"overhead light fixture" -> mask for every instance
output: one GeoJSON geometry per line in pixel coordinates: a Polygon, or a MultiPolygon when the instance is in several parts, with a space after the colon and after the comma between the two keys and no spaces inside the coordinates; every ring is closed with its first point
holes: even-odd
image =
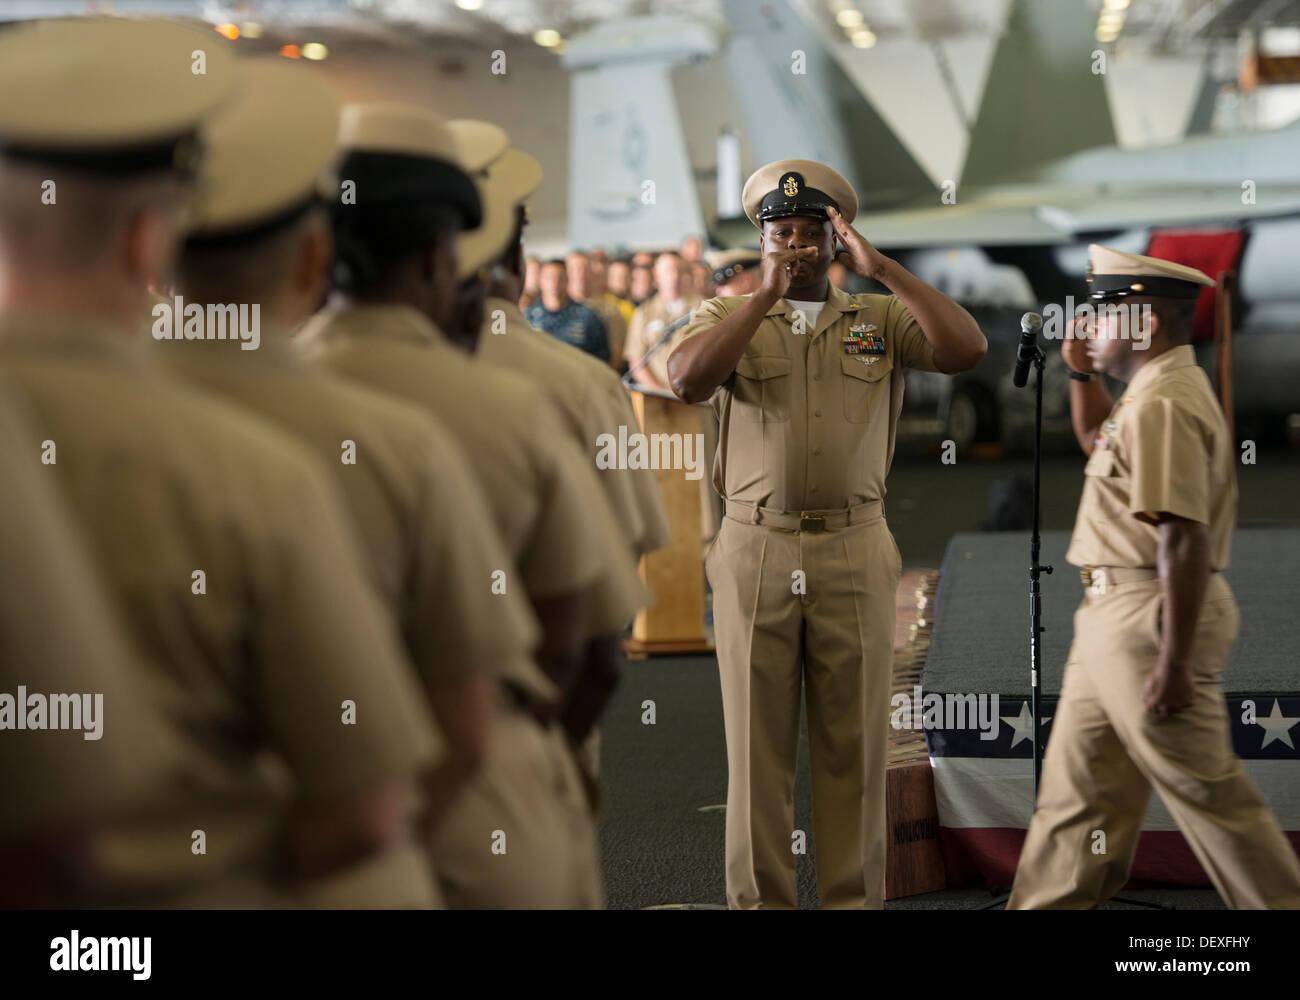
{"type": "Polygon", "coordinates": [[[456,4],[460,9],[468,11],[477,11],[481,9],[483,4],[483,0],[456,0],[456,4]]]}
{"type": "Polygon", "coordinates": [[[241,25],[239,29],[241,34],[246,37],[252,39],[261,38],[263,31],[261,24],[254,22],[249,22],[241,25]]]}
{"type": "Polygon", "coordinates": [[[1096,30],[1095,37],[1098,42],[1107,43],[1113,42],[1117,40],[1120,30],[1118,26],[1114,27],[1103,27],[1099,25],[1096,30]]]}
{"type": "Polygon", "coordinates": [[[533,40],[540,46],[549,48],[553,48],[561,44],[563,40],[559,32],[553,29],[540,29],[534,33],[533,40]]]}
{"type": "Polygon", "coordinates": [[[860,11],[855,8],[847,8],[839,11],[836,15],[837,24],[845,28],[853,28],[862,25],[864,21],[864,16],[860,11]]]}
{"type": "Polygon", "coordinates": [[[240,30],[238,26],[232,23],[224,23],[215,26],[216,31],[228,39],[235,40],[239,38],[240,34],[240,30]]]}
{"type": "Polygon", "coordinates": [[[1118,28],[1122,27],[1126,18],[1123,13],[1115,11],[1106,11],[1101,14],[1098,20],[1098,28],[1105,28],[1111,26],[1118,28]]]}
{"type": "Polygon", "coordinates": [[[1125,11],[1130,5],[1131,0],[1104,0],[1103,6],[1106,11],[1125,11]]]}
{"type": "Polygon", "coordinates": [[[317,61],[325,59],[328,55],[328,49],[324,44],[317,42],[310,42],[302,46],[301,53],[304,58],[317,61]]]}
{"type": "Polygon", "coordinates": [[[850,35],[850,41],[854,48],[871,48],[876,44],[877,38],[873,32],[865,27],[855,31],[850,35]]]}
{"type": "Polygon", "coordinates": [[[295,44],[286,44],[280,48],[279,53],[281,56],[292,59],[298,59],[302,57],[302,52],[299,46],[295,44]]]}

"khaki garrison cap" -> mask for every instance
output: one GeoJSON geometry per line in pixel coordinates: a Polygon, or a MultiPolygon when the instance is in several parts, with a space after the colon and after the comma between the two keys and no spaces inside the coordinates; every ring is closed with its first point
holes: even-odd
{"type": "Polygon", "coordinates": [[[1089,248],[1088,282],[1091,288],[1090,297],[1093,301],[1116,301],[1130,295],[1187,299],[1197,299],[1202,287],[1215,287],[1215,281],[1200,270],[1161,259],[1138,255],[1091,244],[1089,248]]]}
{"type": "Polygon", "coordinates": [[[214,117],[204,134],[206,154],[188,232],[189,240],[203,244],[250,240],[265,236],[299,218],[308,208],[329,196],[330,171],[337,154],[339,105],[328,88],[316,78],[315,69],[274,55],[240,61],[242,92],[214,117]]]}
{"type": "Polygon", "coordinates": [[[228,97],[235,82],[231,44],[219,34],[168,21],[115,17],[76,17],[25,24],[0,32],[0,154],[83,170],[119,174],[168,169],[192,174],[199,162],[196,126],[228,97]]]}
{"type": "Polygon", "coordinates": [[[848,181],[834,169],[814,161],[798,159],[789,159],[766,164],[749,177],[742,192],[742,201],[746,215],[759,229],[767,220],[794,216],[827,219],[826,206],[834,206],[847,223],[851,223],[858,212],[858,198],[848,181]]]}
{"type": "Polygon", "coordinates": [[[425,109],[394,102],[345,105],[341,119],[339,141],[346,157],[339,176],[356,181],[358,204],[426,200],[443,203],[460,211],[463,229],[476,228],[481,222],[481,204],[473,182],[462,163],[455,133],[441,117],[425,109]]]}
{"type": "Polygon", "coordinates": [[[504,129],[488,121],[465,119],[456,119],[446,122],[456,142],[458,160],[463,168],[472,174],[479,174],[506,151],[510,140],[504,129]]]}
{"type": "Polygon", "coordinates": [[[713,280],[716,285],[721,285],[730,281],[745,270],[760,267],[762,262],[762,253],[755,249],[732,249],[723,251],[711,251],[705,255],[707,263],[713,270],[713,280]]]}
{"type": "Polygon", "coordinates": [[[483,223],[478,229],[460,235],[458,239],[459,280],[463,281],[499,256],[505,249],[515,232],[520,206],[535,192],[543,177],[542,167],[535,158],[519,150],[509,149],[492,163],[477,182],[483,207],[483,223]]]}

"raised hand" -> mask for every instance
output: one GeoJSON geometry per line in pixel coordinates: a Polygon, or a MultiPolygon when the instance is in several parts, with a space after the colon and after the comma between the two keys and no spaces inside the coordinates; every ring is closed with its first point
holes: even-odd
{"type": "Polygon", "coordinates": [[[1091,373],[1092,367],[1087,352],[1088,341],[1091,337],[1091,332],[1083,317],[1076,317],[1070,321],[1065,336],[1062,340],[1062,357],[1065,363],[1071,370],[1081,373],[1091,373]]]}
{"type": "Polygon", "coordinates": [[[859,233],[849,225],[835,208],[827,206],[826,212],[835,233],[848,255],[848,267],[860,276],[874,279],[880,272],[887,258],[877,250],[859,233]]]}

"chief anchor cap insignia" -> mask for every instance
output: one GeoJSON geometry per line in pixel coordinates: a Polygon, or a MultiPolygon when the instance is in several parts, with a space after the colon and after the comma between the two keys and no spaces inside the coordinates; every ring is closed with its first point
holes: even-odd
{"type": "Polygon", "coordinates": [[[788,197],[793,197],[797,195],[799,191],[799,182],[798,184],[799,175],[795,173],[789,173],[784,179],[782,189],[784,194],[788,197]]]}

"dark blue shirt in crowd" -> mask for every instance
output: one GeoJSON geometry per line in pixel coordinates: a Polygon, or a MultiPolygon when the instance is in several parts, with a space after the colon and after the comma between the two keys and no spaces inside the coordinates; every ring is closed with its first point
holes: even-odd
{"type": "Polygon", "coordinates": [[[525,318],[532,327],[582,350],[607,363],[610,359],[610,348],[607,333],[603,322],[593,310],[571,298],[558,311],[548,311],[539,298],[525,311],[525,318]]]}

